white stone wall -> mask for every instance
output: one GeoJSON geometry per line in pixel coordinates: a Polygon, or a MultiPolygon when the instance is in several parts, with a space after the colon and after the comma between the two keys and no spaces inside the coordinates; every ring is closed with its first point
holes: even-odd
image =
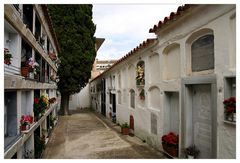
{"type": "MultiPolygon", "coordinates": [[[[176,21],[171,23],[157,33],[159,37],[156,45],[148,47],[135,53],[130,57],[97,79],[91,82],[90,85],[94,85],[103,78],[107,78],[114,75],[118,78],[118,73],[121,72],[121,87],[117,87],[117,91],[121,91],[121,104],[118,103],[118,96],[116,99],[116,105],[117,123],[129,122],[130,115],[134,116],[134,131],[135,135],[145,140],[156,148],[161,149],[161,136],[173,130],[180,135],[180,150],[185,148],[186,144],[181,143],[187,141],[185,135],[191,136],[191,133],[185,133],[185,120],[182,114],[187,108],[182,108],[182,102],[190,96],[184,96],[182,91],[185,90],[185,86],[182,86],[182,79],[186,79],[200,78],[204,80],[213,77],[216,81],[216,90],[211,94],[216,94],[212,102],[217,111],[211,114],[217,119],[212,123],[216,123],[216,136],[212,141],[216,143],[216,148],[213,149],[216,155],[212,157],[221,158],[236,158],[236,125],[224,122],[224,109],[223,102],[226,92],[224,92],[224,77],[236,77],[236,70],[235,66],[236,58],[236,33],[235,20],[236,11],[234,5],[203,5],[190,10],[191,14],[187,14],[176,21]],[[198,72],[191,72],[191,43],[201,36],[210,32],[214,35],[214,70],[209,70],[198,72]],[[139,92],[135,82],[135,67],[140,59],[145,62],[145,101],[138,99],[139,92]],[[135,100],[135,109],[130,107],[130,89],[134,90],[136,94],[135,100]],[[151,123],[157,123],[157,134],[153,133],[156,125],[151,123]],[[177,110],[169,112],[169,107],[177,110]],[[167,117],[172,118],[168,122],[167,117]],[[174,92],[173,97],[171,92],[174,92]]],[[[90,96],[95,96],[92,92],[90,96]]],[[[106,89],[109,86],[107,82],[106,89]]]]}
{"type": "Polygon", "coordinates": [[[71,96],[69,103],[69,109],[71,110],[75,110],[79,108],[89,108],[91,104],[90,103],[90,95],[89,90],[90,92],[89,84],[87,84],[79,93],[72,95],[71,96]]]}

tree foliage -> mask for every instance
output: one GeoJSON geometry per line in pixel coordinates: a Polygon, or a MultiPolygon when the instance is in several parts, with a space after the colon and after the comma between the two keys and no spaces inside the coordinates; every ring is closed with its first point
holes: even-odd
{"type": "Polygon", "coordinates": [[[92,20],[92,5],[47,5],[53,22],[53,26],[56,32],[57,37],[61,50],[59,56],[61,63],[58,69],[57,73],[59,77],[58,88],[61,94],[61,101],[60,114],[69,114],[69,96],[80,91],[87,83],[91,75],[92,64],[93,64],[96,55],[95,46],[95,39],[94,35],[96,28],[92,20]]]}
{"type": "Polygon", "coordinates": [[[60,80],[58,83],[58,88],[62,94],[70,95],[79,92],[81,88],[85,86],[89,79],[91,75],[92,64],[93,64],[96,55],[95,46],[95,39],[94,34],[96,28],[92,20],[92,5],[83,4],[85,5],[47,5],[53,22],[53,24],[61,50],[59,55],[61,62],[60,66],[58,70],[58,75],[60,80]]]}

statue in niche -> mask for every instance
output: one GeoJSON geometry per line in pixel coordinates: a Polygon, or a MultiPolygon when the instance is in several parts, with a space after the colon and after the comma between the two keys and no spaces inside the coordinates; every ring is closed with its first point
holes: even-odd
{"type": "Polygon", "coordinates": [[[137,70],[136,81],[136,85],[139,86],[144,85],[145,84],[144,73],[144,63],[145,62],[141,61],[137,64],[137,68],[136,72],[137,70]]]}

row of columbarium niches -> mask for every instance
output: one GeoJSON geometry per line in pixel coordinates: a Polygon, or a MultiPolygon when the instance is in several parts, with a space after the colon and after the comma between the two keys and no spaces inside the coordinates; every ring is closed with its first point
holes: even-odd
{"type": "Polygon", "coordinates": [[[52,109],[57,106],[58,96],[56,89],[41,90],[37,89],[35,90],[5,90],[4,95],[4,148],[6,148],[14,142],[16,138],[27,131],[31,130],[31,127],[38,123],[43,116],[49,111],[47,110],[52,110],[50,114],[47,117],[46,123],[42,124],[46,127],[41,127],[48,130],[42,132],[46,132],[45,136],[47,136],[53,124],[53,120],[56,120],[57,114],[57,109],[52,109]],[[32,121],[27,124],[29,128],[24,128],[23,130],[23,125],[25,125],[22,120],[29,121],[22,116],[33,117],[32,121]],[[48,107],[42,105],[43,102],[46,103],[46,101],[40,101],[41,95],[47,98],[43,100],[48,100],[48,107]],[[41,115],[36,114],[41,112],[41,115]],[[53,101],[49,101],[50,98],[53,101]],[[41,109],[40,107],[41,104],[41,109]]]}
{"type": "MultiPolygon", "coordinates": [[[[7,43],[3,46],[8,49],[9,53],[12,55],[11,62],[11,64],[7,65],[6,63],[4,69],[5,74],[16,75],[20,75],[26,78],[27,79],[45,83],[52,83],[56,81],[56,72],[44,58],[34,49],[29,45],[29,43],[22,38],[20,36],[18,33],[10,33],[9,31],[5,31],[4,43],[7,43]]],[[[55,62],[56,66],[58,64],[53,60],[55,62]]]]}
{"type": "Polygon", "coordinates": [[[52,57],[52,58],[56,58],[56,53],[54,49],[56,49],[56,47],[52,46],[55,44],[52,44],[53,39],[50,35],[50,31],[47,28],[47,24],[45,19],[43,15],[44,15],[43,11],[41,9],[41,5],[25,4],[15,4],[13,5],[21,19],[22,19],[22,21],[25,25],[31,32],[37,41],[44,51],[46,53],[52,57]]]}
{"type": "Polygon", "coordinates": [[[40,51],[33,48],[34,42],[29,42],[30,40],[23,38],[16,29],[5,20],[4,21],[4,54],[6,53],[10,54],[12,58],[10,63],[5,63],[5,73],[8,74],[20,75],[26,78],[26,79],[30,79],[41,82],[48,82],[54,81],[56,77],[56,73],[53,67],[53,65],[57,67],[60,61],[57,58],[56,51],[51,42],[45,29],[42,25],[39,17],[35,11],[36,9],[31,5],[13,5],[19,13],[19,16],[21,16],[23,22],[26,26],[24,27],[29,29],[42,49],[40,51]],[[43,55],[47,54],[51,60],[48,61],[45,60],[43,55]],[[53,64],[48,63],[49,61],[53,61],[53,64]]]}

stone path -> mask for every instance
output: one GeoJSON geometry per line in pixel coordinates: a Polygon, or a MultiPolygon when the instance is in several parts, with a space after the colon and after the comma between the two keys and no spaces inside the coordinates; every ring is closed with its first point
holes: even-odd
{"type": "Polygon", "coordinates": [[[86,110],[76,112],[70,116],[61,116],[49,139],[49,141],[43,155],[43,158],[50,159],[124,159],[133,158],[137,159],[144,158],[167,158],[160,152],[155,150],[142,141],[136,137],[127,136],[120,133],[120,127],[114,124],[104,117],[95,113],[86,110]]]}

